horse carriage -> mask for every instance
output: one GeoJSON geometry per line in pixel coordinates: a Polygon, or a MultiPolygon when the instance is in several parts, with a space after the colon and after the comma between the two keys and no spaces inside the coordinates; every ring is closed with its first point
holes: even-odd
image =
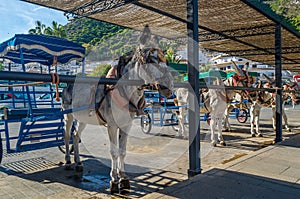
{"type": "MultiPolygon", "coordinates": [[[[35,150],[52,147],[57,147],[64,152],[64,113],[61,108],[61,89],[59,90],[58,74],[53,73],[51,78],[56,79],[56,86],[50,83],[42,82],[34,82],[15,80],[0,81],[0,105],[1,109],[0,116],[0,164],[1,162],[5,147],[5,153],[14,153],[35,150]]],[[[60,38],[38,35],[28,35],[23,34],[16,35],[12,38],[0,44],[0,57],[5,60],[9,60],[8,67],[8,72],[13,69],[12,63],[18,64],[22,66],[22,72],[26,74],[26,64],[34,63],[39,65],[39,68],[48,67],[49,76],[51,71],[51,65],[56,65],[57,63],[64,64],[74,59],[82,61],[85,53],[85,49],[79,45],[60,38]]]]}
{"type": "MultiPolygon", "coordinates": [[[[172,126],[175,130],[175,125],[178,125],[178,117],[177,119],[176,111],[178,111],[179,107],[174,104],[174,99],[175,95],[173,94],[170,98],[166,98],[165,96],[160,95],[156,92],[152,92],[150,93],[154,93],[156,100],[153,100],[153,96],[152,98],[144,109],[145,115],[142,115],[140,119],[141,128],[143,132],[147,134],[151,132],[152,126],[157,126],[161,127],[166,126],[172,126]]],[[[147,102],[147,97],[146,100],[147,102]]]]}

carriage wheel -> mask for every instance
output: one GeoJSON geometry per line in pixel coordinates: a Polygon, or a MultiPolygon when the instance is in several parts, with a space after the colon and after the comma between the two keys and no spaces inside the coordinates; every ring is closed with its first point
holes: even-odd
{"type": "Polygon", "coordinates": [[[0,163],[1,165],[3,154],[3,147],[2,143],[1,132],[0,135],[0,163]]]}
{"type": "MultiPolygon", "coordinates": [[[[66,153],[66,149],[65,145],[59,145],[58,147],[60,151],[64,154],[66,153]]],[[[71,155],[74,151],[74,147],[73,144],[70,144],[71,148],[70,146],[70,153],[71,155]]],[[[57,138],[55,139],[59,139],[63,140],[65,138],[57,138]]]]}
{"type": "MultiPolygon", "coordinates": [[[[58,146],[59,150],[64,154],[66,153],[66,150],[65,145],[60,145],[62,146],[58,146]]],[[[70,154],[73,154],[74,150],[74,147],[72,143],[70,150],[70,154]]]]}
{"type": "Polygon", "coordinates": [[[247,110],[245,109],[240,109],[238,113],[237,112],[237,117],[236,117],[238,122],[243,123],[245,123],[246,122],[248,117],[247,110]]]}
{"type": "Polygon", "coordinates": [[[150,115],[148,114],[146,115],[141,116],[141,125],[142,131],[146,134],[148,134],[151,130],[152,127],[150,115]]]}

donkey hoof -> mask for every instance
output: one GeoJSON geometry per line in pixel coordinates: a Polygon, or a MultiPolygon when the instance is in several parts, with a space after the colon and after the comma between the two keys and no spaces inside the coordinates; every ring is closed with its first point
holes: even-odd
{"type": "Polygon", "coordinates": [[[212,143],[211,141],[211,146],[216,147],[217,145],[215,141],[213,141],[212,143]]]}
{"type": "Polygon", "coordinates": [[[71,162],[69,161],[67,161],[67,164],[66,162],[64,168],[65,166],[65,170],[73,170],[72,165],[71,167],[71,162]]]}
{"type": "Polygon", "coordinates": [[[226,146],[226,145],[225,141],[220,141],[220,145],[222,146],[226,146]]]}
{"type": "Polygon", "coordinates": [[[227,128],[223,130],[225,131],[223,132],[229,132],[231,131],[227,128]]]}
{"type": "Polygon", "coordinates": [[[253,133],[252,132],[251,137],[255,137],[257,136],[253,133]]]}
{"type": "Polygon", "coordinates": [[[118,182],[114,182],[110,181],[110,190],[112,194],[117,193],[119,193],[119,189],[118,182]]]}
{"type": "Polygon", "coordinates": [[[128,179],[120,179],[119,183],[120,189],[120,190],[125,191],[123,190],[128,190],[129,192],[130,186],[130,180],[128,179]]]}
{"type": "Polygon", "coordinates": [[[260,132],[259,134],[258,132],[257,137],[263,137],[263,136],[260,132]]]}
{"type": "Polygon", "coordinates": [[[292,132],[292,131],[289,127],[287,130],[288,132],[292,132]]]}
{"type": "Polygon", "coordinates": [[[83,172],[83,165],[82,164],[78,164],[77,166],[76,164],[75,171],[78,172],[83,172]]]}

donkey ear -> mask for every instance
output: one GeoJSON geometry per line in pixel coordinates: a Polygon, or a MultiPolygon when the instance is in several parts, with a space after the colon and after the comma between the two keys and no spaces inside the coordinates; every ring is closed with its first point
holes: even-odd
{"type": "Polygon", "coordinates": [[[148,25],[146,25],[139,39],[140,44],[144,45],[151,40],[151,33],[150,29],[148,25]]]}
{"type": "Polygon", "coordinates": [[[249,67],[249,65],[250,67],[249,62],[247,62],[245,63],[246,69],[246,73],[248,73],[249,67]]]}
{"type": "Polygon", "coordinates": [[[270,84],[273,84],[274,82],[272,79],[265,74],[263,72],[263,75],[270,84]]]}
{"type": "Polygon", "coordinates": [[[238,76],[245,76],[244,72],[239,68],[233,60],[230,61],[233,63],[233,66],[238,76]]]}

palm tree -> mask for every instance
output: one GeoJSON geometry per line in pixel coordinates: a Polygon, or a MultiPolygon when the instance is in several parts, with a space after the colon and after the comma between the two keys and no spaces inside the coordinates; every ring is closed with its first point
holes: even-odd
{"type": "Polygon", "coordinates": [[[52,21],[52,25],[51,30],[52,30],[51,35],[59,37],[66,37],[66,33],[64,29],[63,25],[59,24],[55,21],[52,21]]]}
{"type": "Polygon", "coordinates": [[[36,26],[35,28],[28,30],[29,34],[41,34],[55,36],[64,38],[66,37],[66,33],[64,29],[63,25],[56,23],[58,22],[52,21],[52,27],[48,27],[44,24],[43,24],[39,21],[37,21],[35,22],[36,26]]]}
{"type": "Polygon", "coordinates": [[[34,29],[30,29],[29,32],[31,34],[43,34],[46,27],[47,26],[40,21],[36,21],[35,23],[36,27],[34,29]]]}

